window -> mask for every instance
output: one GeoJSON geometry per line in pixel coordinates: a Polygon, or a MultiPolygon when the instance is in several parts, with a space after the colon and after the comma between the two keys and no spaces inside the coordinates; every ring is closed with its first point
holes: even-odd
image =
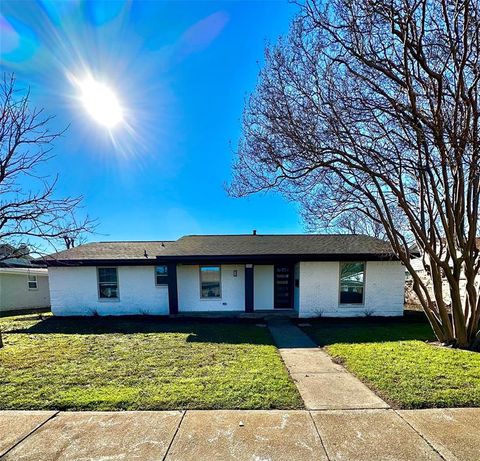
{"type": "Polygon", "coordinates": [[[156,266],[155,269],[155,281],[156,285],[164,285],[168,283],[167,277],[168,275],[168,269],[166,265],[162,265],[164,266],[156,266]]]}
{"type": "Polygon", "coordinates": [[[27,278],[28,289],[30,290],[34,290],[38,289],[38,285],[37,276],[35,275],[28,275],[27,278]]]}
{"type": "Polygon", "coordinates": [[[221,298],[221,268],[218,266],[201,266],[200,269],[200,284],[201,298],[221,298]]]}
{"type": "Polygon", "coordinates": [[[98,268],[98,276],[99,294],[99,298],[104,299],[118,299],[118,279],[117,268],[106,268],[98,268]]]}
{"type": "Polygon", "coordinates": [[[364,295],[365,264],[362,262],[351,262],[347,263],[341,263],[340,274],[340,304],[362,304],[364,295]]]}

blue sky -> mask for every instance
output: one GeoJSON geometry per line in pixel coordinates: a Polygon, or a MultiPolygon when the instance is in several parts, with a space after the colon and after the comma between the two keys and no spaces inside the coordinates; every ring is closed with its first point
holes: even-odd
{"type": "Polygon", "coordinates": [[[303,228],[295,206],[275,194],[261,195],[244,199],[228,198],[223,186],[230,179],[233,154],[241,130],[240,121],[245,99],[254,88],[266,43],[285,33],[298,7],[285,1],[233,1],[229,2],[177,1],[67,2],[2,0],[0,21],[1,41],[1,71],[14,71],[21,86],[30,86],[32,103],[56,116],[51,128],[60,129],[69,125],[67,132],[55,145],[56,157],[49,162],[45,173],[59,174],[58,195],[84,195],[85,212],[99,220],[98,233],[90,240],[141,240],[174,239],[184,234],[205,233],[248,233],[255,228],[261,233],[301,233],[303,228]],[[116,93],[125,112],[125,122],[109,131],[92,120],[78,99],[78,90],[71,80],[87,73],[110,86],[116,93]]]}

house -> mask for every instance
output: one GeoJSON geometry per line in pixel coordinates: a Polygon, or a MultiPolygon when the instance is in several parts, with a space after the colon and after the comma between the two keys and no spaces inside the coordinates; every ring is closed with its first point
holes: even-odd
{"type": "MultiPolygon", "coordinates": [[[[434,298],[434,293],[432,281],[429,275],[429,261],[428,256],[423,257],[419,255],[411,261],[412,266],[415,271],[420,277],[425,284],[432,298],[434,298]]],[[[408,272],[406,276],[405,299],[406,305],[420,309],[421,305],[419,300],[413,289],[413,278],[408,272]]],[[[447,305],[451,305],[450,287],[445,276],[443,276],[442,287],[443,299],[447,305]]],[[[460,289],[462,298],[466,297],[466,278],[464,273],[461,273],[460,278],[460,289]]],[[[476,244],[477,248],[480,248],[480,237],[476,237],[476,244]]],[[[476,285],[480,287],[480,274],[476,279],[476,285]]]]}
{"type": "Polygon", "coordinates": [[[39,266],[28,253],[27,247],[21,247],[17,249],[7,244],[2,244],[0,247],[0,313],[8,311],[25,310],[40,308],[48,308],[50,304],[48,277],[48,271],[46,267],[39,266]]]}
{"type": "Polygon", "coordinates": [[[172,315],[204,312],[241,313],[284,311],[303,317],[327,316],[344,317],[372,315],[387,316],[402,316],[403,311],[405,272],[388,243],[372,237],[361,235],[258,235],[255,231],[253,235],[197,235],[185,236],[175,241],[123,242],[100,242],[87,244],[49,256],[46,260],[49,272],[52,312],[56,315],[115,315],[138,314],[172,315]]]}

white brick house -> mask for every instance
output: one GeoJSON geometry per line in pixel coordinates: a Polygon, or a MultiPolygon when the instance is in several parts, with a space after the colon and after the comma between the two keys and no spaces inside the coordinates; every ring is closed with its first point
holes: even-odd
{"type": "Polygon", "coordinates": [[[56,315],[116,315],[139,314],[174,315],[179,313],[224,312],[234,313],[284,311],[303,317],[327,316],[348,317],[369,315],[388,316],[402,316],[403,310],[405,271],[402,265],[394,256],[388,243],[368,236],[357,235],[211,235],[186,236],[172,242],[107,242],[91,243],[52,255],[47,260],[49,274],[52,311],[56,315]]]}

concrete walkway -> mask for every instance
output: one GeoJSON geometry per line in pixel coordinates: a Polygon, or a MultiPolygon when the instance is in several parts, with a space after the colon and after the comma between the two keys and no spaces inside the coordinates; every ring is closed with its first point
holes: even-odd
{"type": "Polygon", "coordinates": [[[307,409],[312,410],[330,409],[335,410],[360,409],[383,409],[390,407],[366,386],[343,367],[333,362],[328,354],[324,352],[302,331],[286,319],[276,319],[267,323],[283,360],[301,395],[307,409]]]}
{"type": "Polygon", "coordinates": [[[396,411],[390,409],[370,410],[279,411],[222,411],[96,412],[38,412],[0,411],[0,460],[5,461],[68,461],[72,460],[179,461],[311,461],[464,461],[480,459],[480,446],[478,442],[478,422],[480,418],[480,409],[447,409],[396,411]]]}

